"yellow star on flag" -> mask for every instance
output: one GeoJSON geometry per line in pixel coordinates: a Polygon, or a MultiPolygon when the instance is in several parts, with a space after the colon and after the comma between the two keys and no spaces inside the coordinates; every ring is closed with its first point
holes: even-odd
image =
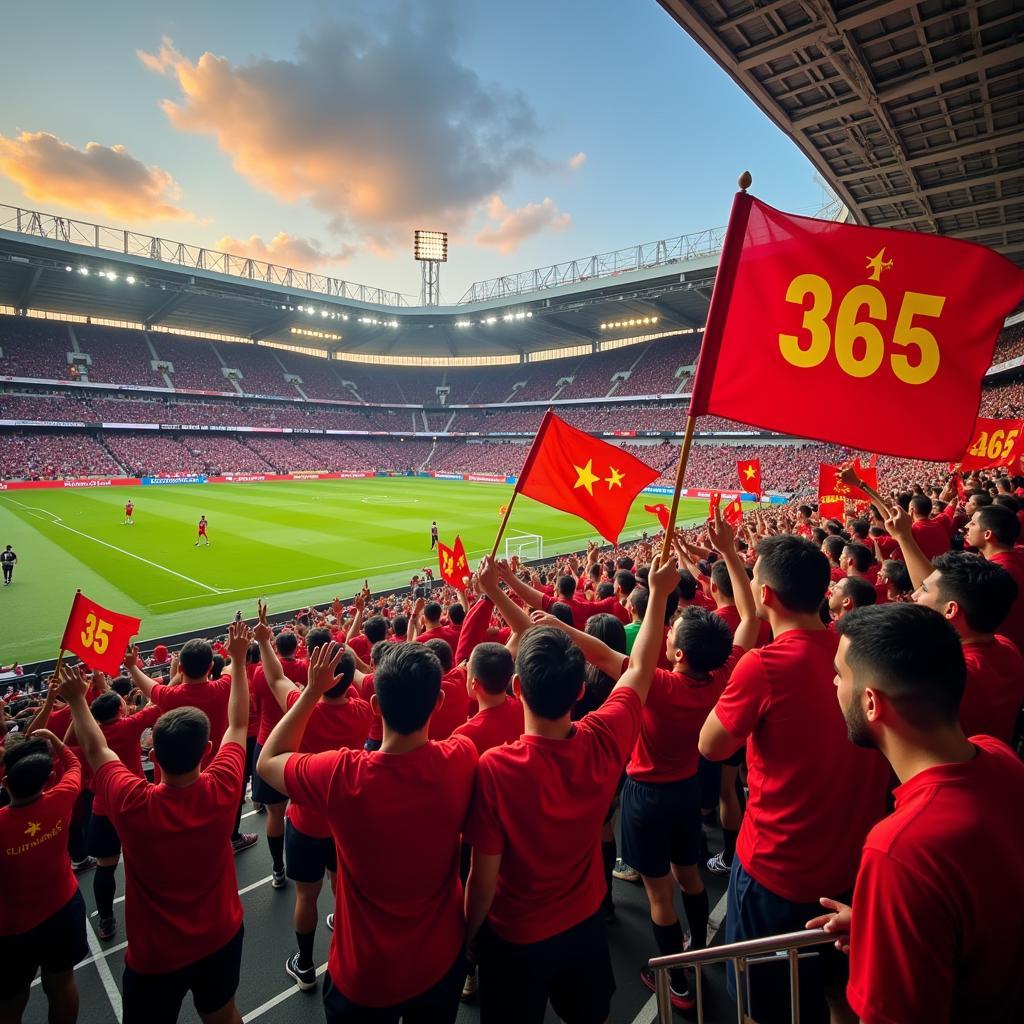
{"type": "Polygon", "coordinates": [[[613,467],[609,467],[610,477],[605,479],[609,490],[614,486],[622,487],[621,481],[625,478],[623,474],[613,467]]]}
{"type": "Polygon", "coordinates": [[[755,472],[752,466],[748,465],[744,471],[745,477],[749,480],[755,476],[755,472]]]}
{"type": "Polygon", "coordinates": [[[25,834],[33,838],[41,829],[41,824],[37,822],[33,822],[29,821],[25,830],[25,834]]]}
{"type": "Polygon", "coordinates": [[[573,489],[581,487],[585,487],[590,495],[593,496],[593,484],[601,478],[592,472],[592,466],[593,460],[590,458],[584,467],[573,466],[577,473],[578,477],[573,489]]]}

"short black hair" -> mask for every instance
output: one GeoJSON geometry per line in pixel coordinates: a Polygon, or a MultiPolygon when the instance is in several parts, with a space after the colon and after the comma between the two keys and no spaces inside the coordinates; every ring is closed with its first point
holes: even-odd
{"type": "Polygon", "coordinates": [[[4,782],[12,797],[16,799],[22,799],[34,796],[42,790],[53,772],[53,759],[50,745],[47,739],[43,737],[18,733],[6,738],[4,762],[5,774],[4,782]]]}
{"type": "Polygon", "coordinates": [[[978,524],[983,531],[991,531],[997,543],[1006,546],[1015,545],[1020,535],[1020,522],[1015,513],[1003,505],[993,504],[977,509],[978,524]]]}
{"type": "Polygon", "coordinates": [[[432,601],[425,604],[423,611],[424,618],[429,621],[436,622],[440,620],[442,613],[442,607],[437,601],[432,601]]]}
{"type": "Polygon", "coordinates": [[[448,618],[453,625],[461,625],[464,621],[466,612],[464,607],[460,603],[456,602],[449,605],[447,610],[448,618]]]}
{"type": "Polygon", "coordinates": [[[470,677],[478,681],[487,693],[494,695],[505,693],[515,670],[514,660],[509,650],[503,645],[491,641],[476,645],[472,652],[469,664],[470,677]]]}
{"type": "Polygon", "coordinates": [[[642,586],[638,586],[631,591],[628,600],[631,606],[636,612],[638,618],[641,622],[645,617],[649,601],[650,594],[647,588],[642,586]]]}
{"type": "Polygon", "coordinates": [[[1007,508],[1016,514],[1021,511],[1021,504],[1017,497],[1008,493],[1001,493],[995,498],[993,503],[1007,508]]]}
{"type": "Polygon", "coordinates": [[[556,590],[559,595],[567,600],[571,600],[575,595],[577,583],[575,578],[569,575],[561,575],[557,577],[556,586],[556,590]]]}
{"type": "Polygon", "coordinates": [[[179,667],[185,676],[192,679],[201,679],[206,678],[213,664],[213,650],[211,645],[206,639],[194,638],[184,644],[179,653],[179,667]]]}
{"type": "Polygon", "coordinates": [[[116,720],[120,715],[122,704],[121,696],[112,690],[98,695],[90,706],[90,710],[95,720],[101,724],[116,720]]]}
{"type": "Polygon", "coordinates": [[[924,517],[929,516],[932,510],[932,500],[925,495],[921,494],[916,494],[910,500],[910,508],[918,515],[924,517]]]}
{"type": "Polygon", "coordinates": [[[863,539],[867,538],[869,533],[869,524],[867,520],[862,518],[857,518],[850,521],[849,526],[851,535],[863,539]]]}
{"type": "Polygon", "coordinates": [[[597,600],[604,600],[610,597],[614,596],[614,586],[612,582],[604,581],[598,585],[596,593],[597,600]]]}
{"type": "Polygon", "coordinates": [[[206,714],[200,709],[190,706],[181,706],[162,714],[153,727],[153,753],[162,771],[172,775],[181,775],[192,771],[200,764],[210,738],[210,723],[206,714]]]}
{"type": "Polygon", "coordinates": [[[111,689],[122,697],[127,697],[133,688],[133,682],[128,676],[119,676],[111,681],[111,689]]]}
{"type": "Polygon", "coordinates": [[[453,654],[451,648],[448,642],[438,637],[427,640],[424,645],[436,655],[442,667],[443,672],[447,673],[452,668],[453,654]]]}
{"type": "Polygon", "coordinates": [[[210,673],[211,678],[216,679],[220,678],[222,676],[225,665],[225,659],[222,655],[215,653],[212,661],[210,673]]]}
{"type": "Polygon", "coordinates": [[[275,645],[278,654],[283,658],[289,658],[293,657],[298,645],[298,639],[295,633],[291,631],[283,631],[276,636],[275,645]]]}
{"type": "Polygon", "coordinates": [[[574,626],[574,621],[571,607],[566,603],[559,601],[555,601],[548,607],[548,612],[565,624],[567,625],[574,626]]]}
{"type": "Polygon", "coordinates": [[[621,570],[633,570],[635,564],[634,559],[630,556],[620,556],[615,562],[616,567],[621,570]]]}
{"type": "Polygon", "coordinates": [[[844,549],[843,556],[852,559],[854,565],[858,572],[866,572],[874,562],[874,557],[872,552],[866,545],[858,543],[848,543],[844,549]]]}
{"type": "Polygon", "coordinates": [[[845,594],[851,601],[855,608],[873,605],[877,602],[878,593],[873,585],[865,579],[857,577],[845,577],[843,582],[845,583],[845,594]]]}
{"type": "Polygon", "coordinates": [[[325,627],[315,627],[308,632],[306,636],[306,646],[308,654],[312,654],[315,650],[331,641],[332,637],[331,631],[325,627]]]}
{"type": "Polygon", "coordinates": [[[362,628],[363,634],[371,644],[371,645],[386,638],[387,634],[387,621],[382,615],[373,615],[364,621],[362,628]]]}
{"type": "Polygon", "coordinates": [[[838,633],[850,641],[845,657],[853,672],[855,687],[860,673],[871,673],[873,683],[893,704],[898,714],[918,730],[956,723],[966,682],[966,668],[960,639],[953,627],[942,615],[927,607],[909,602],[894,602],[855,610],[835,624],[838,633]]]}
{"type": "Polygon", "coordinates": [[[761,581],[773,591],[784,608],[793,613],[816,614],[819,610],[830,582],[830,565],[823,552],[807,539],[792,534],[782,534],[762,538],[757,546],[758,561],[757,566],[761,581]]]}
{"type": "Polygon", "coordinates": [[[676,589],[680,598],[687,601],[692,601],[696,594],[698,585],[695,577],[687,570],[681,570],[679,574],[679,582],[676,589]]]}
{"type": "Polygon", "coordinates": [[[703,607],[691,606],[684,609],[674,625],[673,640],[675,647],[684,653],[687,667],[697,674],[709,673],[721,667],[729,657],[733,646],[733,634],[725,620],[719,615],[703,607]]]}
{"type": "Polygon", "coordinates": [[[882,569],[886,575],[888,583],[895,587],[899,593],[905,594],[913,592],[914,586],[905,564],[897,559],[885,559],[882,564],[882,569]]]}
{"type": "Polygon", "coordinates": [[[829,559],[837,564],[839,563],[843,551],[846,546],[846,541],[841,536],[835,535],[830,535],[823,540],[822,544],[822,548],[829,559]]]}
{"type": "Polygon", "coordinates": [[[986,507],[993,504],[993,498],[988,494],[979,490],[971,492],[968,496],[969,500],[973,499],[974,503],[977,508],[986,507]]]}
{"type": "Polygon", "coordinates": [[[396,615],[391,621],[391,630],[394,635],[405,638],[407,634],[408,622],[408,617],[404,615],[396,615]]]}
{"type": "Polygon", "coordinates": [[[349,650],[344,650],[334,673],[334,677],[337,681],[335,685],[324,692],[323,696],[329,699],[335,699],[342,696],[353,682],[355,669],[355,658],[349,650]]]}
{"type": "Polygon", "coordinates": [[[728,566],[723,560],[719,560],[712,564],[710,571],[710,578],[713,584],[717,589],[725,598],[730,599],[734,598],[734,592],[728,566]]]}
{"type": "Polygon", "coordinates": [[[628,569],[620,569],[615,573],[614,582],[624,595],[628,596],[637,585],[637,580],[633,573],[628,569]]]}
{"type": "Polygon", "coordinates": [[[435,709],[443,675],[441,663],[425,643],[391,644],[375,668],[374,687],[384,722],[400,735],[409,735],[424,728],[435,709]]]}
{"type": "Polygon", "coordinates": [[[580,649],[560,629],[540,626],[530,629],[523,634],[515,664],[516,672],[519,677],[523,700],[533,713],[545,719],[556,720],[570,712],[578,697],[583,686],[586,661],[580,649]]]}
{"type": "Polygon", "coordinates": [[[373,666],[378,665],[387,652],[392,647],[397,645],[393,643],[382,639],[375,642],[371,647],[370,656],[373,666]]]}
{"type": "Polygon", "coordinates": [[[1004,621],[1017,598],[1019,591],[1017,583],[1006,569],[978,554],[962,552],[950,552],[938,556],[932,563],[940,575],[937,591],[942,601],[955,601],[962,610],[971,629],[983,633],[994,633],[1004,621]]]}

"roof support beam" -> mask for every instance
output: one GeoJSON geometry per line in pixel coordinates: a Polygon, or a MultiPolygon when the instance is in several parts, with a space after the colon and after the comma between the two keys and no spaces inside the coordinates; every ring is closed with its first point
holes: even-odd
{"type": "Polygon", "coordinates": [[[176,291],[170,291],[148,312],[142,316],[143,324],[147,329],[160,323],[184,298],[186,294],[184,288],[176,291]]]}
{"type": "Polygon", "coordinates": [[[289,311],[288,313],[273,320],[263,326],[252,332],[249,336],[252,340],[257,341],[262,340],[274,334],[283,328],[289,326],[294,323],[297,318],[294,311],[289,311]]]}
{"type": "Polygon", "coordinates": [[[26,282],[15,304],[18,309],[27,309],[34,294],[42,273],[42,266],[37,266],[29,270],[26,282]]]}
{"type": "MultiPolygon", "coordinates": [[[[1020,168],[1007,168],[1002,171],[921,188],[919,192],[928,195],[971,189],[1011,178],[1020,178],[1020,168]]],[[[863,200],[856,204],[862,209],[878,207],[918,200],[918,192],[902,192],[874,199],[863,200]]]]}

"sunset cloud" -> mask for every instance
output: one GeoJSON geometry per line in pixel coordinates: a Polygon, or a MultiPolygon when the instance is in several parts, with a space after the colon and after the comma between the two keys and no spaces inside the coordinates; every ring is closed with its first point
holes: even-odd
{"type": "Polygon", "coordinates": [[[547,230],[560,231],[565,230],[571,222],[571,215],[560,210],[555,202],[549,196],[539,203],[530,203],[517,208],[510,208],[497,196],[493,196],[487,205],[487,213],[492,223],[477,233],[474,239],[478,245],[492,247],[505,254],[513,252],[522,242],[547,230]]]}
{"type": "Polygon", "coordinates": [[[568,161],[568,165],[571,170],[579,170],[585,163],[587,159],[587,154],[583,150],[573,155],[568,161]]]}
{"type": "Polygon", "coordinates": [[[521,93],[486,83],[456,57],[457,30],[444,5],[433,4],[376,13],[376,24],[353,19],[330,22],[298,42],[294,58],[255,57],[239,63],[207,51],[193,61],[165,37],[157,53],[138,52],[143,65],[174,80],[180,95],[161,104],[175,130],[212,136],[238,172],[255,187],[289,203],[304,201],[326,214],[329,229],[363,239],[372,238],[377,247],[405,241],[404,231],[426,225],[458,230],[488,197],[506,188],[519,169],[548,170],[555,166],[537,152],[541,132],[531,105],[521,93]]]}
{"type": "Polygon", "coordinates": [[[23,132],[16,137],[0,136],[0,172],[17,184],[28,199],[41,203],[57,203],[76,210],[102,213],[120,221],[193,220],[195,215],[176,204],[181,191],[170,174],[156,166],[147,166],[132,156],[123,145],[107,146],[91,141],[81,150],[48,132],[23,132]]]}
{"type": "Polygon", "coordinates": [[[293,236],[285,232],[280,232],[267,242],[259,234],[253,234],[247,239],[237,239],[230,235],[220,238],[215,245],[216,250],[298,269],[318,269],[326,265],[344,262],[354,254],[354,246],[344,246],[334,252],[327,251],[315,240],[293,236]]]}

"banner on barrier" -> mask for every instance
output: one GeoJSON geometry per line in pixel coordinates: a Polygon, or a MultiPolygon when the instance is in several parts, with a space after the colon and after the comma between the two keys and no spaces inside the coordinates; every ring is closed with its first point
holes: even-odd
{"type": "Polygon", "coordinates": [[[145,486],[160,485],[191,484],[202,484],[207,482],[207,478],[202,475],[187,475],[167,477],[162,476],[154,477],[142,477],[140,483],[145,486]]]}

